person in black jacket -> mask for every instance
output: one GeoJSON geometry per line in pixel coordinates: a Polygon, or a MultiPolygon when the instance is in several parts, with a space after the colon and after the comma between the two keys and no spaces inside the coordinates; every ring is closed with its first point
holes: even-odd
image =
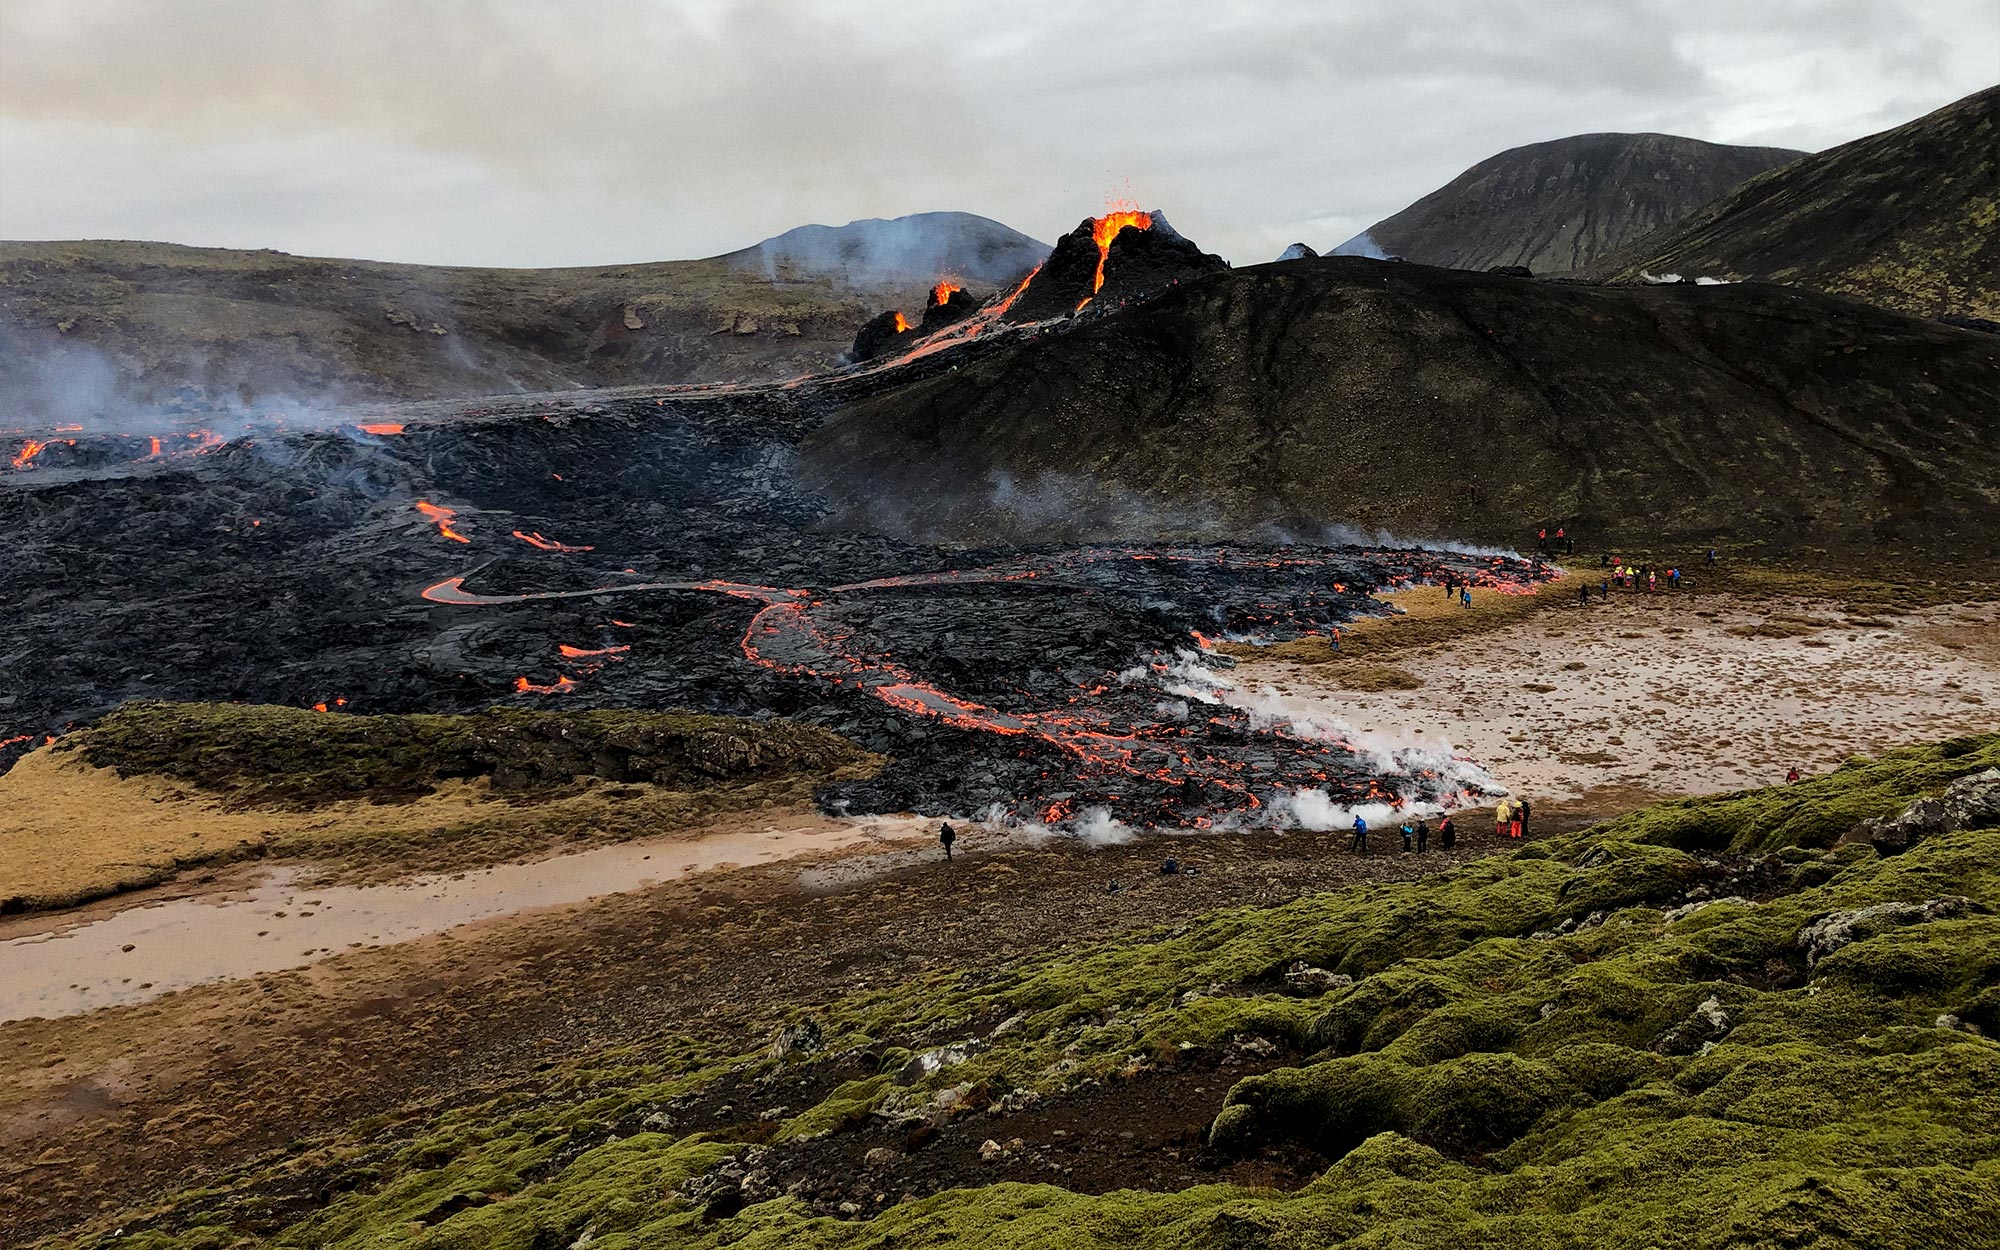
{"type": "Polygon", "coordinates": [[[1451,816],[1447,814],[1441,821],[1438,827],[1439,841],[1441,850],[1450,851],[1455,847],[1456,833],[1455,822],[1451,816]]]}
{"type": "Polygon", "coordinates": [[[951,860],[953,848],[957,835],[953,828],[947,822],[940,825],[939,840],[942,846],[947,860],[951,860]]]}

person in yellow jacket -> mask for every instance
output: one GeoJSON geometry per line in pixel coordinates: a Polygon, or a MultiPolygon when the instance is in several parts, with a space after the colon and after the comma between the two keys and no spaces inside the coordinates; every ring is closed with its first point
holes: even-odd
{"type": "Polygon", "coordinates": [[[1495,827],[1496,837],[1503,837],[1507,836],[1513,811],[1513,805],[1510,799],[1503,798],[1496,806],[1495,813],[1495,827]]]}

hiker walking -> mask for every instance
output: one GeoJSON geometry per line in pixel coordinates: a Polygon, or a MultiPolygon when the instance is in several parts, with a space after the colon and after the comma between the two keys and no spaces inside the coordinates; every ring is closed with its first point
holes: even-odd
{"type": "Polygon", "coordinates": [[[1445,851],[1450,851],[1455,847],[1456,835],[1455,821],[1451,815],[1447,814],[1440,822],[1438,829],[1440,848],[1445,851]]]}
{"type": "Polygon", "coordinates": [[[1548,531],[1545,527],[1538,529],[1537,533],[1538,543],[1538,549],[1543,551],[1547,550],[1548,531]]]}
{"type": "Polygon", "coordinates": [[[1717,553],[1715,549],[1711,547],[1706,554],[1706,564],[1713,567],[1717,562],[1717,553]]]}
{"type": "Polygon", "coordinates": [[[948,861],[952,859],[953,847],[957,837],[956,831],[947,822],[940,825],[939,837],[945,856],[948,861]]]}
{"type": "Polygon", "coordinates": [[[1579,584],[1579,600],[1580,606],[1587,608],[1590,598],[1590,590],[1587,583],[1579,584]]]}
{"type": "Polygon", "coordinates": [[[1416,828],[1416,851],[1420,854],[1428,853],[1430,830],[1427,820],[1419,819],[1416,828]]]}
{"type": "Polygon", "coordinates": [[[1367,823],[1362,816],[1356,815],[1353,822],[1350,850],[1366,854],[1367,847],[1366,843],[1368,828],[1367,823]]]}

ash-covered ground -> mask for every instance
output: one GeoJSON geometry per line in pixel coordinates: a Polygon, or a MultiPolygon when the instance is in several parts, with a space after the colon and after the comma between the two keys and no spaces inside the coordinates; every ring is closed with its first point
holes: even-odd
{"type": "Polygon", "coordinates": [[[1214,677],[1228,662],[1202,650],[1213,637],[1289,639],[1380,610],[1370,591],[1445,578],[1524,588],[1544,573],[1517,560],[1415,551],[1281,545],[946,549],[828,527],[826,505],[795,481],[795,446],[841,398],[824,388],[769,388],[505,401],[453,412],[431,407],[304,431],[254,433],[220,445],[156,451],[146,435],[77,439],[0,475],[5,685],[0,685],[0,762],[133,699],[227,700],[327,707],[329,714],[467,710],[490,705],[683,707],[742,715],[783,715],[830,727],[893,759],[882,776],[823,794],[830,810],[1002,814],[1042,824],[1190,827],[1291,819],[1294,794],[1320,790],[1315,811],[1404,798],[1450,806],[1480,785],[1478,769],[1433,752],[1386,753],[1346,741],[1339,726],[1262,705],[1214,677]]]}

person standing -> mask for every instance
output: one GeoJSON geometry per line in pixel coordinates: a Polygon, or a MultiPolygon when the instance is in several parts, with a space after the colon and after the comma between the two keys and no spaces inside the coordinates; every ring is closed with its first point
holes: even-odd
{"type": "Polygon", "coordinates": [[[1403,852],[1408,855],[1413,849],[1414,829],[1411,823],[1406,820],[1400,825],[1400,832],[1403,844],[1403,852]]]}
{"type": "Polygon", "coordinates": [[[1456,837],[1456,828],[1454,818],[1448,814],[1441,821],[1438,828],[1439,840],[1441,850],[1448,852],[1454,849],[1456,837]]]}
{"type": "Polygon", "coordinates": [[[1519,824],[1521,832],[1519,836],[1525,836],[1528,831],[1531,812],[1531,802],[1524,798],[1518,801],[1516,808],[1516,818],[1519,824]]]}
{"type": "Polygon", "coordinates": [[[1496,838],[1506,836],[1509,831],[1513,805],[1510,800],[1503,797],[1496,806],[1494,816],[1496,838]]]}
{"type": "Polygon", "coordinates": [[[955,830],[947,822],[940,825],[939,840],[943,848],[946,859],[950,861],[953,855],[953,847],[957,836],[955,830]]]}
{"type": "Polygon", "coordinates": [[[1357,814],[1354,819],[1349,850],[1365,854],[1367,849],[1366,843],[1368,828],[1367,823],[1363,817],[1357,814]]]}
{"type": "Polygon", "coordinates": [[[1470,593],[1469,585],[1461,587],[1460,598],[1462,608],[1469,610],[1472,606],[1472,599],[1470,593]]]}
{"type": "Polygon", "coordinates": [[[1416,825],[1415,838],[1415,849],[1418,854],[1424,854],[1428,852],[1430,829],[1427,821],[1420,818],[1416,825]]]}

